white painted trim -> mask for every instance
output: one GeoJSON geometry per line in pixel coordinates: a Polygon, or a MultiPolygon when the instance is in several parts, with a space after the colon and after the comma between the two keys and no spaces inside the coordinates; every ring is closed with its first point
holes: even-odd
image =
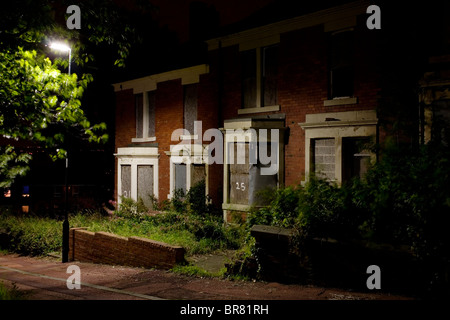
{"type": "Polygon", "coordinates": [[[205,195],[209,195],[209,178],[208,151],[208,145],[190,144],[184,144],[180,154],[180,150],[173,151],[174,145],[170,145],[170,151],[165,151],[165,155],[169,156],[170,162],[170,180],[169,187],[170,185],[169,193],[166,198],[170,199],[173,197],[173,193],[175,186],[175,164],[172,159],[172,156],[177,156],[182,157],[181,163],[186,164],[186,188],[187,192],[191,187],[192,179],[192,166],[196,164],[201,164],[205,165],[205,195]]]}
{"type": "Polygon", "coordinates": [[[145,138],[132,138],[132,142],[152,142],[156,141],[156,137],[149,137],[145,138]]]}
{"type": "Polygon", "coordinates": [[[121,165],[131,165],[131,198],[137,201],[137,165],[149,165],[153,166],[153,193],[156,198],[158,198],[159,188],[159,156],[157,147],[131,147],[129,148],[118,148],[117,153],[114,155],[118,158],[117,171],[117,200],[120,205],[121,201],[122,190],[121,179],[121,165]]]}
{"type": "MultiPolygon", "coordinates": [[[[285,163],[284,158],[284,152],[285,148],[284,141],[284,135],[285,129],[284,124],[284,120],[276,120],[245,118],[241,118],[239,119],[235,119],[225,120],[223,129],[222,130],[224,134],[224,152],[223,181],[223,201],[222,205],[224,222],[227,220],[228,211],[248,211],[249,205],[234,204],[230,203],[229,194],[229,181],[230,175],[228,163],[232,161],[228,160],[230,142],[231,143],[238,142],[259,142],[261,138],[259,133],[259,129],[275,129],[279,130],[278,143],[277,165],[278,187],[284,186],[284,167],[285,163]]],[[[271,135],[267,135],[267,141],[275,141],[271,135]]]]}
{"type": "Polygon", "coordinates": [[[247,42],[250,43],[266,38],[276,37],[284,33],[318,25],[324,24],[327,30],[334,30],[338,28],[348,27],[353,24],[352,18],[358,15],[365,14],[370,2],[364,0],[362,1],[357,1],[339,6],[334,7],[293,18],[280,21],[263,26],[250,29],[240,32],[206,41],[209,50],[215,50],[220,47],[225,47],[242,44],[247,42]]]}
{"type": "MultiPolygon", "coordinates": [[[[305,131],[305,179],[302,183],[306,182],[309,176],[312,158],[311,147],[311,140],[322,138],[335,138],[335,180],[339,185],[342,181],[342,139],[349,137],[365,137],[376,136],[378,120],[375,110],[367,110],[365,111],[353,111],[315,114],[307,115],[305,123],[298,123],[305,131]]],[[[371,160],[375,162],[375,155],[371,153],[371,160]]]]}
{"type": "Polygon", "coordinates": [[[324,100],[323,105],[326,106],[348,105],[353,104],[357,104],[358,102],[358,98],[356,97],[347,97],[343,98],[336,98],[329,100],[324,100]]]}
{"type": "Polygon", "coordinates": [[[239,115],[244,114],[250,114],[268,112],[278,111],[280,110],[280,106],[279,105],[276,105],[272,106],[266,106],[262,107],[250,108],[239,109],[238,112],[239,115]]]}
{"type": "Polygon", "coordinates": [[[123,90],[132,89],[134,94],[141,93],[148,91],[153,91],[157,89],[157,85],[158,83],[172,80],[181,79],[182,85],[198,83],[200,75],[209,73],[209,65],[205,64],[179,69],[135,79],[130,80],[113,84],[115,92],[123,90]]]}

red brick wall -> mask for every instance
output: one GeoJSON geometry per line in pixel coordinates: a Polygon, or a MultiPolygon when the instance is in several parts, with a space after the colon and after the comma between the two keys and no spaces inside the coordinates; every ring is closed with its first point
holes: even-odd
{"type": "Polygon", "coordinates": [[[173,246],[160,242],[137,237],[133,237],[127,238],[104,232],[90,232],[82,228],[70,228],[69,247],[69,260],[72,261],[77,260],[77,261],[131,266],[136,267],[152,268],[154,267],[168,269],[173,267],[178,263],[184,262],[184,248],[177,246],[173,246]]]}
{"type": "MultiPolygon", "coordinates": [[[[280,38],[278,75],[278,102],[281,111],[271,113],[285,113],[285,125],[289,130],[288,142],[285,146],[285,185],[297,184],[304,179],[305,151],[304,131],[298,124],[305,121],[306,114],[376,109],[379,90],[376,62],[376,42],[365,26],[365,20],[360,20],[355,30],[355,95],[358,99],[358,103],[353,105],[324,106],[324,100],[328,100],[328,34],[324,32],[322,25],[282,34],[280,38]]],[[[198,87],[198,119],[202,120],[203,132],[211,128],[222,128],[224,120],[241,117],[259,116],[263,114],[237,115],[241,105],[241,68],[239,48],[235,45],[221,49],[221,58],[218,50],[209,52],[210,73],[200,76],[198,87]],[[218,71],[222,69],[222,78],[218,71]],[[222,82],[223,88],[218,90],[222,82]]],[[[170,140],[172,131],[183,126],[183,87],[180,80],[158,83],[156,98],[156,135],[160,153],[159,166],[159,199],[164,200],[170,192],[170,175],[169,158],[163,151],[170,151],[170,144],[176,144],[170,140]]],[[[116,147],[128,145],[135,134],[134,99],[131,90],[117,93],[117,109],[116,147]]],[[[223,165],[214,165],[209,168],[209,191],[215,203],[222,203],[223,165]]]]}
{"type": "MultiPolygon", "coordinates": [[[[115,139],[115,152],[117,152],[117,148],[124,147],[128,146],[131,142],[132,138],[136,137],[136,126],[135,103],[134,97],[133,90],[129,89],[130,90],[125,90],[116,92],[116,111],[115,124],[116,128],[115,139]]],[[[115,158],[115,183],[114,196],[117,200],[117,168],[118,162],[115,158]]]]}
{"type": "MultiPolygon", "coordinates": [[[[328,62],[327,58],[328,42],[328,35],[324,31],[322,25],[282,34],[280,38],[279,51],[278,82],[278,102],[281,110],[277,112],[238,115],[238,110],[241,106],[241,93],[240,62],[238,46],[223,48],[224,89],[222,119],[227,119],[268,114],[285,113],[285,124],[289,129],[289,137],[288,142],[285,146],[285,185],[297,184],[304,179],[305,166],[305,146],[304,131],[298,124],[304,122],[307,114],[376,109],[379,90],[376,66],[375,45],[373,40],[364,23],[359,23],[359,27],[355,28],[355,95],[358,99],[358,103],[353,105],[324,106],[324,100],[328,100],[328,62]]],[[[217,61],[218,49],[210,53],[211,61],[217,61]]],[[[216,70],[211,67],[212,73],[216,70]]]]}
{"type": "Polygon", "coordinates": [[[159,161],[159,190],[158,199],[161,200],[167,199],[167,196],[170,192],[170,158],[165,153],[165,151],[170,151],[170,145],[179,143],[175,141],[171,141],[172,132],[176,129],[182,129],[184,125],[183,122],[183,88],[181,84],[181,79],[158,83],[156,94],[156,109],[155,116],[156,120],[155,129],[156,140],[160,156],[159,161]]]}

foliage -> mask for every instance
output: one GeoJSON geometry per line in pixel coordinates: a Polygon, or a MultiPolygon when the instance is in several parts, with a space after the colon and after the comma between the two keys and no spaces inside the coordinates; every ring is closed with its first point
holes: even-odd
{"type": "Polygon", "coordinates": [[[382,158],[367,175],[366,179],[361,185],[360,197],[371,214],[366,226],[372,232],[374,237],[387,241],[408,243],[421,258],[440,257],[444,259],[450,259],[449,255],[450,241],[446,227],[450,221],[450,187],[448,183],[450,176],[450,154],[448,146],[440,143],[431,143],[415,149],[405,146],[387,145],[382,158]]]}
{"type": "Polygon", "coordinates": [[[205,270],[200,267],[193,265],[178,265],[171,269],[171,271],[175,273],[182,274],[190,276],[194,276],[208,278],[218,276],[223,276],[226,270],[223,268],[217,272],[215,273],[210,272],[205,270]]]}
{"type": "Polygon", "coordinates": [[[0,230],[7,235],[8,241],[8,250],[22,254],[35,256],[47,254],[59,250],[62,244],[62,225],[58,221],[48,218],[39,218],[31,216],[25,216],[8,214],[0,214],[0,230]]]}
{"type": "MultiPolygon", "coordinates": [[[[152,215],[146,213],[137,215],[127,214],[123,211],[112,218],[95,211],[87,211],[69,215],[70,227],[86,227],[92,232],[103,231],[127,237],[132,236],[137,236],[184,247],[188,254],[207,253],[221,249],[235,249],[241,246],[245,231],[243,227],[235,226],[225,226],[219,216],[202,216],[191,213],[180,213],[172,211],[162,212],[152,215]]],[[[29,255],[43,255],[53,252],[60,251],[62,235],[62,222],[53,219],[29,215],[15,215],[11,213],[0,212],[0,230],[8,235],[8,250],[29,255]]],[[[125,208],[131,208],[130,212],[137,212],[138,205],[131,200],[124,199],[126,204],[125,208]]]]}
{"type": "Polygon", "coordinates": [[[142,41],[138,29],[149,27],[152,21],[148,14],[154,9],[151,5],[140,2],[135,5],[136,10],[131,11],[119,6],[112,0],[95,1],[91,0],[80,2],[82,28],[78,30],[68,30],[65,24],[68,17],[65,10],[72,2],[55,3],[49,0],[20,0],[3,4],[0,14],[0,136],[7,139],[6,144],[0,148],[0,187],[10,186],[16,178],[27,173],[32,156],[31,152],[26,149],[32,147],[48,149],[53,159],[66,157],[67,146],[73,142],[68,139],[88,140],[92,142],[105,142],[107,138],[105,123],[91,125],[86,116],[81,104],[83,94],[93,79],[91,74],[78,75],[74,73],[70,75],[60,72],[58,68],[67,68],[69,63],[68,58],[53,54],[47,47],[49,43],[55,41],[65,42],[72,48],[72,64],[80,69],[84,67],[94,70],[103,69],[108,74],[112,66],[123,67],[132,47],[142,41]]]}
{"type": "Polygon", "coordinates": [[[416,147],[394,144],[389,139],[383,147],[379,161],[371,167],[365,177],[361,179],[357,178],[340,186],[328,182],[312,176],[304,186],[290,187],[275,191],[267,207],[253,209],[248,220],[249,225],[258,224],[274,225],[294,229],[297,241],[301,241],[306,237],[329,237],[341,240],[366,240],[378,243],[388,243],[394,245],[405,245],[412,249],[416,257],[423,262],[431,282],[438,284],[446,283],[450,266],[450,237],[447,231],[447,227],[450,221],[450,162],[450,150],[446,144],[432,142],[426,145],[416,147]]]}
{"type": "Polygon", "coordinates": [[[25,297],[25,293],[18,290],[16,285],[14,283],[11,288],[4,285],[4,284],[0,282],[0,300],[23,300],[25,297]]]}
{"type": "Polygon", "coordinates": [[[268,203],[268,205],[260,208],[253,208],[248,218],[248,223],[251,225],[257,224],[270,225],[289,228],[293,226],[298,217],[299,196],[300,196],[301,189],[291,186],[273,190],[263,190],[259,195],[262,202],[268,203]]]}
{"type": "Polygon", "coordinates": [[[253,208],[250,213],[248,221],[249,225],[259,224],[270,225],[287,228],[294,228],[299,230],[304,236],[319,237],[347,238],[351,236],[357,236],[359,224],[361,222],[363,210],[357,210],[352,200],[351,193],[347,187],[340,187],[325,180],[312,175],[304,186],[290,186],[264,193],[269,195],[268,201],[269,205],[261,208],[253,208]]]}
{"type": "Polygon", "coordinates": [[[65,137],[65,132],[69,129],[81,131],[88,137],[89,141],[101,142],[107,140],[107,135],[96,135],[100,131],[105,129],[105,124],[91,125],[80,106],[83,93],[91,79],[89,76],[85,76],[79,81],[76,74],[69,75],[61,73],[55,64],[48,59],[37,55],[36,51],[25,51],[20,47],[15,51],[0,51],[0,134],[9,140],[10,144],[1,148],[0,160],[4,165],[0,171],[0,187],[9,186],[16,176],[24,175],[27,171],[27,165],[31,159],[31,155],[23,151],[17,153],[12,145],[16,141],[26,141],[47,148],[54,148],[52,157],[65,157],[65,150],[55,148],[62,147],[65,137]]]}

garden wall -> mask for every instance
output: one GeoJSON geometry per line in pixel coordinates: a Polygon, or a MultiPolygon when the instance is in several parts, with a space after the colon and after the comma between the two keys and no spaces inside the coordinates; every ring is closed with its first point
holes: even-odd
{"type": "Polygon", "coordinates": [[[124,237],[104,232],[91,232],[86,230],[86,228],[70,228],[69,249],[69,261],[76,261],[121,265],[136,267],[169,269],[180,263],[184,262],[185,249],[179,246],[174,246],[153,240],[136,237],[124,237]]]}
{"type": "Polygon", "coordinates": [[[251,230],[251,234],[255,239],[255,251],[259,269],[259,276],[267,281],[296,282],[326,286],[334,286],[360,290],[367,290],[366,282],[370,274],[367,273],[367,266],[376,265],[381,268],[381,287],[383,291],[414,294],[422,291],[425,285],[424,272],[422,267],[409,251],[402,248],[397,248],[380,244],[376,245],[362,242],[346,242],[330,239],[306,238],[296,250],[293,246],[293,235],[292,230],[272,226],[254,225],[251,230]]]}

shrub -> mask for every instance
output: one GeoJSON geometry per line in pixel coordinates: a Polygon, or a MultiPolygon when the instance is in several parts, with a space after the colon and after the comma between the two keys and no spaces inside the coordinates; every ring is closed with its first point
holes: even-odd
{"type": "Polygon", "coordinates": [[[138,201],[136,201],[130,198],[125,197],[121,197],[121,202],[115,212],[118,216],[126,218],[135,219],[140,220],[142,216],[148,212],[149,210],[145,205],[142,199],[140,197],[138,201]]]}
{"type": "Polygon", "coordinates": [[[60,250],[62,243],[62,222],[47,218],[38,218],[31,216],[18,216],[6,214],[0,214],[0,227],[7,236],[8,242],[5,249],[7,249],[21,254],[37,256],[38,255],[43,255],[60,250]],[[39,223],[35,222],[39,219],[39,223]]]}
{"type": "Polygon", "coordinates": [[[251,225],[257,224],[270,225],[288,228],[294,226],[299,214],[298,210],[300,193],[300,189],[290,186],[288,187],[282,188],[275,190],[264,190],[258,195],[262,202],[267,202],[268,206],[260,208],[252,208],[248,218],[248,223],[251,225]]]}

